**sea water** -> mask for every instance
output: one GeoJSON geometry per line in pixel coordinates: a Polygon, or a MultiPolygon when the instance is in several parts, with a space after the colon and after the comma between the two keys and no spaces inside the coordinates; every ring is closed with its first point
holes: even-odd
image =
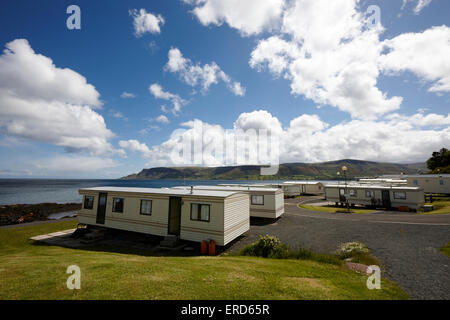
{"type": "Polygon", "coordinates": [[[68,203],[72,202],[81,203],[82,198],[78,193],[78,189],[83,188],[102,186],[129,187],[140,187],[153,188],[183,186],[198,185],[216,185],[222,183],[235,183],[239,184],[250,183],[277,183],[280,181],[271,181],[267,180],[263,181],[235,180],[121,180],[117,179],[103,180],[88,180],[66,179],[0,179],[0,205],[13,204],[31,204],[48,202],[57,203],[68,203]]]}

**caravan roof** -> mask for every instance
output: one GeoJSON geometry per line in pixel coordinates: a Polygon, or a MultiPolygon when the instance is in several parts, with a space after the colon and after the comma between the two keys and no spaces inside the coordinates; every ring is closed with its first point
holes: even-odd
{"type": "Polygon", "coordinates": [[[391,177],[398,178],[398,177],[405,178],[450,178],[450,174],[416,174],[414,175],[384,175],[380,177],[383,178],[387,178],[391,177]]]}
{"type": "Polygon", "coordinates": [[[152,194],[161,194],[179,196],[204,196],[225,198],[239,192],[225,191],[196,190],[195,187],[192,194],[189,189],[162,188],[149,188],[127,187],[121,187],[105,186],[101,186],[103,187],[83,188],[79,191],[88,191],[111,192],[139,193],[152,194]]]}
{"type": "MultiPolygon", "coordinates": [[[[194,187],[193,185],[194,191],[198,190],[202,190],[233,191],[251,191],[272,192],[279,192],[280,190],[281,189],[275,188],[270,188],[259,186],[253,186],[249,185],[243,186],[237,186],[219,185],[215,186],[207,185],[195,185],[194,187]]],[[[177,186],[176,189],[188,189],[191,187],[187,186],[177,186]]]]}
{"type": "Polygon", "coordinates": [[[344,184],[329,184],[324,187],[329,188],[344,188],[346,187],[352,189],[383,189],[404,190],[421,190],[421,188],[419,187],[396,186],[381,185],[369,184],[352,184],[350,183],[346,185],[344,184]]]}
{"type": "Polygon", "coordinates": [[[314,184],[323,183],[319,181],[286,181],[282,183],[285,184],[312,184],[310,185],[314,184]]]}

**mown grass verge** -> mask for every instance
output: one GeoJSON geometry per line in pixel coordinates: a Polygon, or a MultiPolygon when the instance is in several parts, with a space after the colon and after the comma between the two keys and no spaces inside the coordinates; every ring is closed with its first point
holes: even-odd
{"type": "Polygon", "coordinates": [[[449,214],[450,212],[450,201],[446,201],[436,200],[438,201],[434,201],[431,203],[425,203],[425,205],[433,205],[434,209],[432,211],[424,212],[423,210],[419,213],[427,215],[434,214],[449,214]]]}
{"type": "Polygon", "coordinates": [[[449,257],[450,257],[450,243],[449,241],[446,245],[441,248],[440,249],[441,252],[449,257]]]}
{"type": "Polygon", "coordinates": [[[308,260],[280,259],[271,259],[254,257],[224,256],[211,257],[195,256],[186,257],[178,256],[154,256],[150,255],[118,252],[111,248],[72,249],[55,246],[39,245],[30,240],[30,237],[75,227],[75,222],[56,223],[0,230],[0,299],[408,299],[406,293],[394,283],[383,279],[381,290],[368,290],[366,286],[367,277],[350,271],[339,265],[308,260]],[[67,267],[75,264],[81,268],[81,290],[70,290],[66,288],[67,267]]]}

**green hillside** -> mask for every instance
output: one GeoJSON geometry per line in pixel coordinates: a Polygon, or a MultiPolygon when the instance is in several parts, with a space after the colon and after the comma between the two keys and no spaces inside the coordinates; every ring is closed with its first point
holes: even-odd
{"type": "Polygon", "coordinates": [[[217,167],[159,167],[147,169],[143,169],[141,172],[124,177],[121,179],[177,179],[200,180],[244,180],[279,179],[283,180],[288,179],[337,179],[337,173],[344,165],[348,167],[347,176],[350,178],[360,176],[376,176],[384,174],[398,174],[402,172],[408,174],[414,174],[422,171],[426,171],[426,167],[425,163],[404,164],[386,163],[346,159],[342,160],[318,163],[293,163],[281,164],[277,175],[273,176],[260,176],[260,166],[254,165],[217,167]]]}

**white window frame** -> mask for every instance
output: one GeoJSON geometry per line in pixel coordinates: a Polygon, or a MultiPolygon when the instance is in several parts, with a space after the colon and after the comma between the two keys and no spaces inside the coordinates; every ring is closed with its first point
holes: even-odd
{"type": "Polygon", "coordinates": [[[374,190],[365,190],[365,194],[366,198],[373,198],[374,196],[374,190]],[[370,194],[370,195],[367,194],[371,193],[370,194]]]}
{"type": "Polygon", "coordinates": [[[251,195],[251,204],[254,205],[264,205],[264,195],[251,195]],[[254,197],[261,197],[262,199],[262,203],[257,203],[254,201],[254,197]]]}
{"type": "Polygon", "coordinates": [[[402,200],[406,200],[407,198],[406,192],[404,191],[393,191],[394,200],[395,199],[402,200]],[[404,198],[403,196],[399,196],[399,194],[404,194],[404,198]]]}
{"type": "Polygon", "coordinates": [[[211,216],[211,204],[209,203],[204,203],[192,202],[190,206],[190,219],[191,221],[210,222],[211,216]],[[201,207],[203,206],[208,206],[208,220],[202,219],[201,216],[201,207]],[[195,220],[193,217],[193,206],[194,204],[199,206],[198,207],[197,217],[195,220]]]}
{"type": "Polygon", "coordinates": [[[124,211],[125,202],[125,198],[121,197],[113,197],[112,202],[112,212],[117,213],[118,213],[122,214],[124,211]],[[116,211],[115,204],[115,199],[122,199],[122,211],[116,211]]]}
{"type": "Polygon", "coordinates": [[[139,210],[140,215],[150,216],[152,215],[153,205],[153,200],[151,199],[140,199],[140,212],[139,210]],[[150,213],[143,213],[142,210],[142,205],[143,201],[150,201],[150,213]]]}
{"type": "Polygon", "coordinates": [[[93,210],[95,198],[95,196],[87,195],[85,195],[84,198],[83,205],[83,209],[89,210],[93,210]],[[91,205],[88,209],[86,206],[86,201],[88,198],[92,198],[92,207],[91,205]]]}

